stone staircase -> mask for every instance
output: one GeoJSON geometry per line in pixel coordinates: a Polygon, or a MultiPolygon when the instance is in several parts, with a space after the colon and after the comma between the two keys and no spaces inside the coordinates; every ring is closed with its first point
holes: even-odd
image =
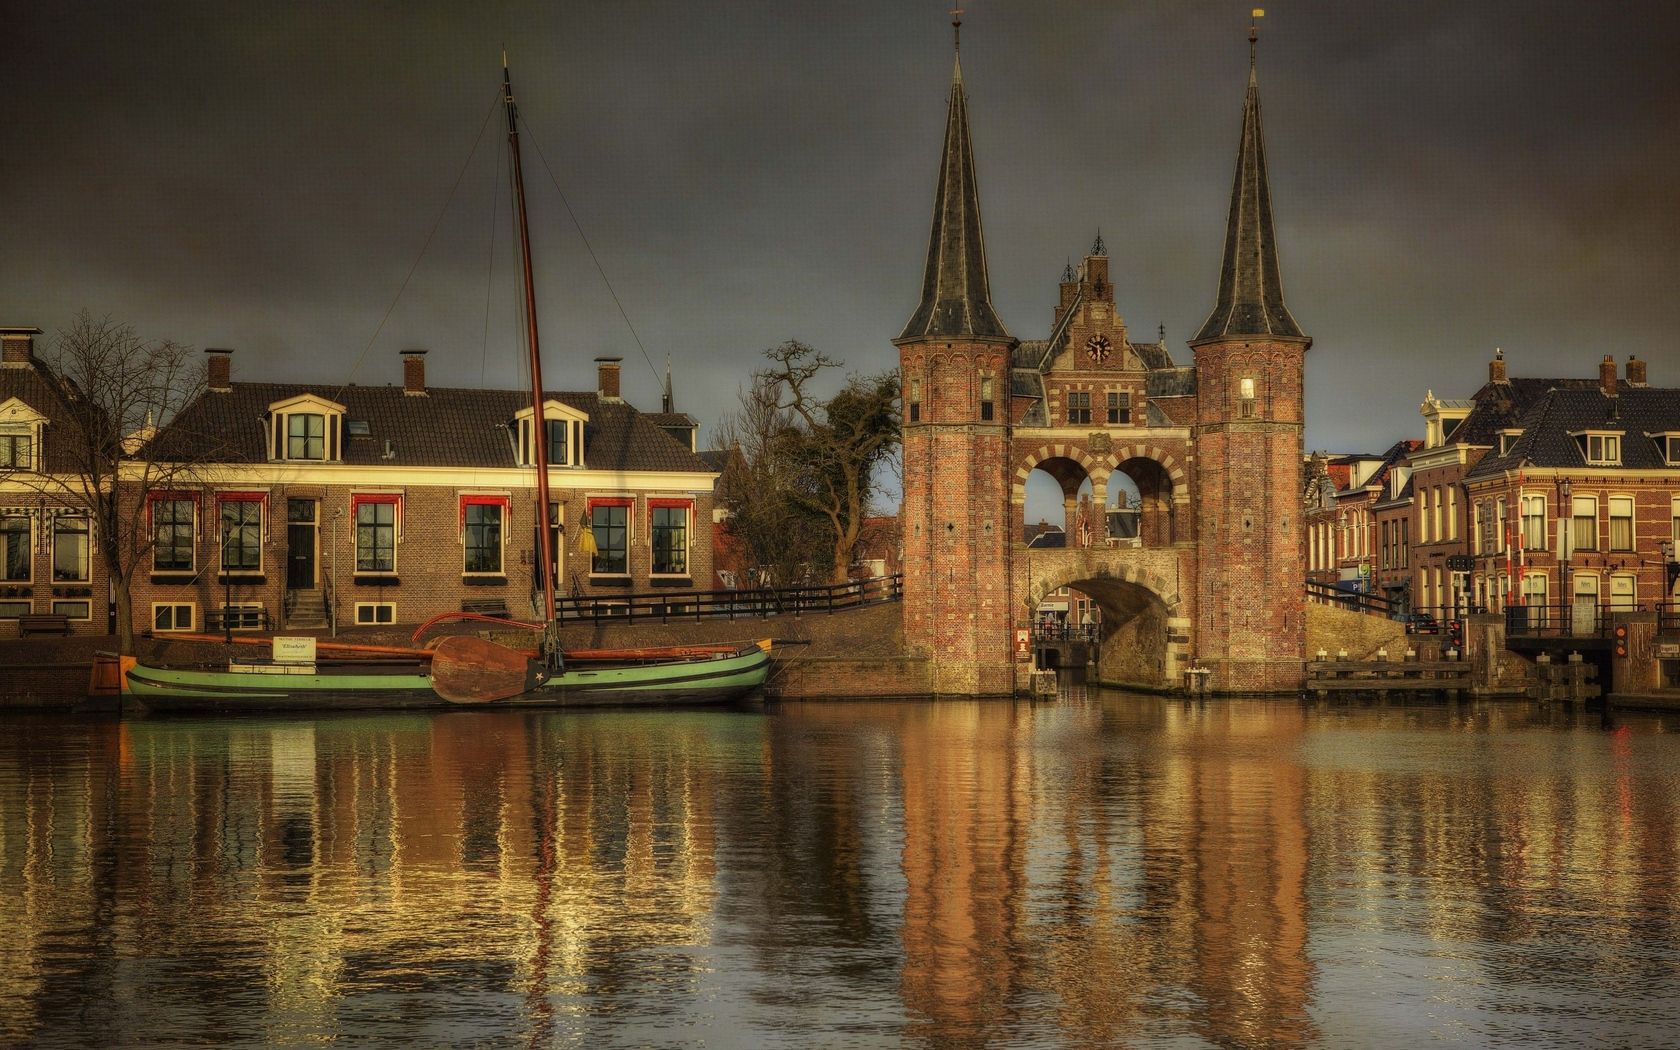
{"type": "Polygon", "coordinates": [[[286,629],[314,629],[327,627],[328,623],[324,597],[322,591],[317,588],[292,590],[287,593],[287,608],[285,623],[286,629]]]}

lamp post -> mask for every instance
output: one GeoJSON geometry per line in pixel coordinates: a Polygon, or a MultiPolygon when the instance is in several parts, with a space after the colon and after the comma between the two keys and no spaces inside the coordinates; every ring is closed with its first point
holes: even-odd
{"type": "Polygon", "coordinates": [[[1572,484],[1569,478],[1565,477],[1560,484],[1561,504],[1559,509],[1560,529],[1558,557],[1559,561],[1560,589],[1560,621],[1567,611],[1572,617],[1573,602],[1568,589],[1568,579],[1569,563],[1573,551],[1572,500],[1572,484]]]}
{"type": "Polygon", "coordinates": [[[222,524],[221,566],[224,583],[224,601],[223,612],[225,643],[231,645],[233,641],[232,637],[231,616],[231,574],[228,559],[228,542],[231,531],[225,521],[222,524]]]}

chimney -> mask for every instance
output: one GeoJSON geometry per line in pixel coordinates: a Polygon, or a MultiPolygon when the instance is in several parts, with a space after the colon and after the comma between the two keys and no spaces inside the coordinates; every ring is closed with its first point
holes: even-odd
{"type": "Polygon", "coordinates": [[[223,393],[231,391],[231,355],[233,351],[227,348],[207,348],[204,352],[209,355],[207,363],[208,375],[207,384],[209,391],[223,393]]]}
{"type": "Polygon", "coordinates": [[[597,357],[595,361],[598,371],[598,393],[601,398],[614,401],[621,400],[620,389],[621,357],[597,357]]]}
{"type": "Polygon", "coordinates": [[[424,358],[427,351],[423,349],[411,349],[400,352],[403,361],[404,389],[405,396],[426,396],[424,365],[424,358]]]}
{"type": "Polygon", "coordinates": [[[1617,371],[1613,356],[1605,354],[1600,364],[1599,380],[1601,391],[1607,396],[1616,396],[1618,392],[1617,371]]]}
{"type": "Polygon", "coordinates": [[[0,366],[7,368],[27,368],[33,363],[33,337],[42,333],[39,328],[29,327],[0,327],[0,366]]]}
{"type": "Polygon", "coordinates": [[[1506,366],[1503,355],[1502,348],[1496,348],[1493,359],[1489,363],[1489,383],[1504,383],[1508,382],[1506,366]]]}
{"type": "Polygon", "coordinates": [[[1626,366],[1626,378],[1629,385],[1635,387],[1647,387],[1647,379],[1646,362],[1630,354],[1626,366]]]}

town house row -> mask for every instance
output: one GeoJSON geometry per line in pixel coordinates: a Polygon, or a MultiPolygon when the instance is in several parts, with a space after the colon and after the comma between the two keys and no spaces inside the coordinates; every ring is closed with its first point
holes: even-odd
{"type": "Polygon", "coordinates": [[[1316,579],[1389,597],[1405,608],[1443,614],[1514,607],[1635,609],[1675,600],[1680,574],[1680,389],[1649,386],[1645,361],[1630,356],[1623,376],[1609,355],[1598,362],[1598,378],[1509,376],[1502,351],[1488,363],[1488,381],[1467,400],[1442,399],[1429,391],[1420,407],[1426,436],[1420,441],[1403,442],[1382,456],[1336,456],[1309,464],[1308,573],[1316,579]]]}
{"type": "MultiPolygon", "coordinates": [[[[695,420],[681,413],[641,413],[620,397],[618,359],[599,358],[596,391],[549,393],[537,428],[528,391],[428,388],[423,350],[402,353],[402,385],[349,386],[233,382],[231,350],[209,350],[207,390],[145,444],[145,458],[183,464],[168,483],[146,492],[136,527],[149,547],[130,585],[136,628],[156,632],[406,624],[462,609],[525,618],[538,614],[540,585],[533,439],[546,439],[551,491],[548,519],[558,592],[610,612],[626,593],[712,587],[713,470],[694,452],[695,420]]],[[[28,474],[73,469],[56,442],[67,423],[52,402],[62,390],[32,350],[33,329],[8,329],[6,367],[0,374],[0,528],[5,557],[0,589],[0,636],[11,636],[23,616],[61,614],[75,633],[106,633],[110,591],[87,514],[31,484],[28,474]]]]}

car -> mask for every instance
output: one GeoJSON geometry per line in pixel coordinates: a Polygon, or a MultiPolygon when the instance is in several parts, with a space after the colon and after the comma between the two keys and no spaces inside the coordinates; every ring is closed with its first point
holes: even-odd
{"type": "Polygon", "coordinates": [[[1399,618],[1404,625],[1406,634],[1438,634],[1440,629],[1438,622],[1431,614],[1416,612],[1402,614],[1399,618]]]}

